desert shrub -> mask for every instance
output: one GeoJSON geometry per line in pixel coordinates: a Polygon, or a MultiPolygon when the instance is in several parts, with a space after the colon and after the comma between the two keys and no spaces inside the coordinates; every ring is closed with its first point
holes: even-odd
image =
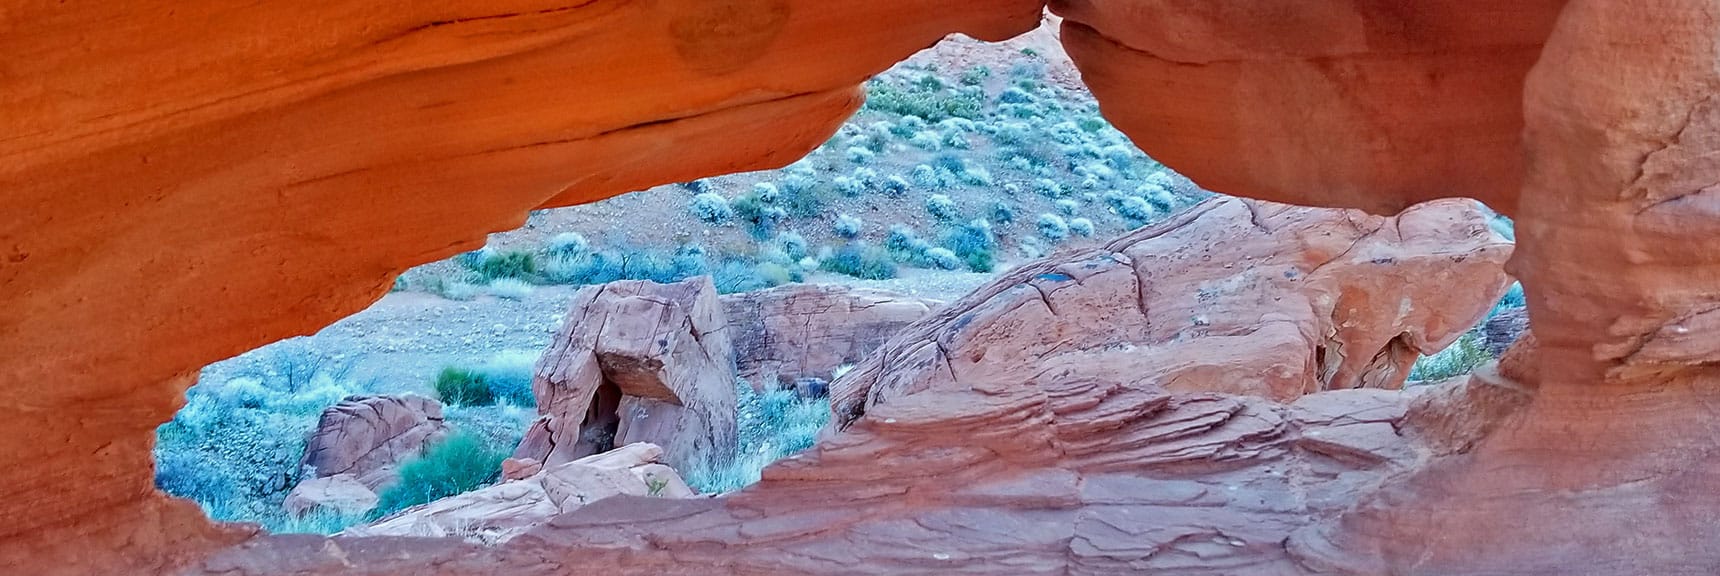
{"type": "Polygon", "coordinates": [[[975,86],[982,85],[991,75],[991,71],[989,67],[982,65],[968,68],[963,72],[959,80],[961,84],[969,86],[975,86]]]}
{"type": "Polygon", "coordinates": [[[819,433],[828,423],[831,416],[828,399],[801,399],[792,390],[774,390],[757,394],[745,380],[736,380],[737,406],[738,450],[732,459],[712,456],[706,465],[695,467],[685,475],[689,485],[704,494],[717,494],[735,491],[757,482],[763,469],[771,463],[809,448],[815,443],[819,433]]]}
{"type": "Polygon", "coordinates": [[[918,164],[911,170],[910,175],[913,182],[922,187],[932,189],[943,189],[950,186],[953,177],[946,177],[947,172],[926,164],[918,164]]]}
{"type": "Polygon", "coordinates": [[[951,132],[943,135],[941,141],[941,146],[957,150],[968,150],[972,148],[972,144],[965,135],[955,132],[951,132]]]}
{"type": "Polygon", "coordinates": [[[704,222],[713,224],[723,222],[734,215],[727,199],[718,194],[706,192],[696,195],[693,200],[691,206],[692,213],[699,219],[704,222]]]}
{"type": "Polygon", "coordinates": [[[929,247],[924,252],[924,259],[926,263],[939,269],[948,270],[956,270],[962,268],[963,262],[953,251],[946,248],[938,247],[929,247]]]}
{"type": "Polygon", "coordinates": [[[198,451],[170,450],[157,450],[154,484],[159,490],[175,496],[201,502],[217,502],[231,500],[237,492],[237,485],[225,467],[209,465],[198,451]]]}
{"type": "Polygon", "coordinates": [[[936,219],[944,221],[952,220],[958,217],[959,213],[953,201],[949,196],[941,194],[933,194],[926,199],[925,203],[925,207],[928,213],[936,219]]]}
{"type": "Polygon", "coordinates": [[[1059,241],[1065,239],[1069,233],[1069,228],[1065,220],[1056,214],[1044,213],[1039,216],[1036,222],[1036,226],[1040,234],[1048,239],[1055,241],[1059,241]]]}
{"type": "Polygon", "coordinates": [[[970,167],[966,170],[956,174],[959,181],[964,184],[972,186],[985,187],[989,187],[993,185],[994,181],[990,171],[980,167],[970,167]]]}
{"type": "Polygon", "coordinates": [[[738,258],[724,260],[712,273],[712,280],[720,294],[728,294],[761,290],[785,283],[783,275],[777,272],[778,269],[785,270],[781,265],[768,263],[754,264],[738,258]],[[769,276],[761,273],[761,267],[771,267],[769,276]]]}
{"type": "Polygon", "coordinates": [[[771,182],[759,182],[754,184],[752,191],[752,195],[758,202],[767,203],[774,203],[781,200],[782,188],[771,182]]]}
{"type": "Polygon", "coordinates": [[[976,219],[964,225],[958,226],[945,233],[942,245],[956,254],[967,264],[970,270],[977,272],[991,272],[995,267],[996,238],[993,233],[989,222],[983,219],[976,219]]]}
{"type": "Polygon", "coordinates": [[[696,194],[711,192],[713,187],[710,181],[706,179],[698,179],[681,183],[680,182],[679,186],[696,194]]]}
{"type": "Polygon", "coordinates": [[[1046,178],[1041,178],[1034,181],[1033,185],[1036,192],[1049,198],[1062,198],[1068,193],[1063,186],[1056,181],[1046,178]]]}
{"type": "Polygon", "coordinates": [[[992,204],[991,216],[991,220],[1002,226],[1006,226],[1013,223],[1016,218],[1016,213],[1013,207],[1005,202],[999,201],[992,204]]]}
{"type": "Polygon", "coordinates": [[[792,175],[781,180],[780,185],[782,196],[776,203],[780,208],[774,215],[780,219],[790,214],[800,217],[813,217],[821,215],[826,203],[825,195],[828,191],[817,184],[815,179],[805,176],[792,175]]]}
{"type": "Polygon", "coordinates": [[[867,83],[868,96],[864,109],[916,117],[934,122],[953,117],[973,119],[981,115],[984,106],[983,92],[952,91],[942,86],[935,89],[918,85],[904,87],[893,85],[887,81],[875,80],[867,83]]]}
{"type": "Polygon", "coordinates": [[[1419,358],[1410,370],[1409,381],[1434,381],[1467,374],[1480,365],[1492,359],[1478,335],[1473,331],[1464,334],[1451,346],[1433,355],[1419,358]]]}
{"type": "Polygon", "coordinates": [[[1078,211],[1080,204],[1076,200],[1070,199],[1059,199],[1054,204],[1059,211],[1067,216],[1074,216],[1078,211]]]}
{"type": "Polygon", "coordinates": [[[882,184],[880,189],[887,197],[898,198],[905,195],[911,189],[911,185],[908,181],[897,175],[890,175],[882,184]]]}
{"type": "Polygon", "coordinates": [[[489,444],[481,437],[468,433],[456,433],[428,450],[425,454],[402,465],[400,469],[400,480],[380,495],[377,509],[370,514],[374,518],[380,518],[404,509],[477,489],[496,480],[500,473],[501,462],[510,455],[506,450],[489,444]]]}
{"type": "Polygon", "coordinates": [[[782,234],[778,238],[778,244],[781,250],[792,260],[797,260],[807,257],[809,253],[809,245],[806,239],[799,233],[790,231],[782,234]]]}
{"type": "Polygon", "coordinates": [[[496,354],[470,371],[474,375],[488,387],[494,399],[515,406],[529,407],[537,405],[532,387],[537,353],[528,351],[509,351],[496,354]]]}
{"type": "Polygon", "coordinates": [[[484,254],[466,262],[467,266],[485,282],[503,278],[526,279],[534,277],[538,271],[537,258],[533,253],[521,250],[493,251],[486,250],[484,254]]]}
{"type": "MultiPolygon", "coordinates": [[[[242,356],[232,362],[254,362],[260,366],[240,373],[257,374],[217,382],[209,379],[187,391],[185,407],[155,432],[156,486],[170,494],[196,501],[216,519],[266,521],[281,514],[280,504],[287,491],[298,482],[305,440],[324,409],[357,392],[359,388],[319,367],[299,385],[285,384],[286,374],[263,367],[267,350],[299,343],[291,340],[242,356]]],[[[344,378],[344,370],[333,371],[344,378]]]]}
{"type": "Polygon", "coordinates": [[[857,197],[864,193],[866,188],[866,182],[849,176],[838,176],[832,180],[833,187],[839,192],[845,196],[850,197],[857,197]]]}
{"type": "Polygon", "coordinates": [[[352,363],[347,359],[316,347],[305,339],[287,339],[254,351],[249,355],[254,361],[241,371],[242,375],[251,377],[265,387],[288,394],[296,394],[315,385],[345,380],[352,368],[352,363]]]}
{"type": "Polygon", "coordinates": [[[433,388],[439,400],[446,404],[461,406],[481,406],[495,404],[496,396],[486,380],[486,375],[479,371],[450,366],[443,369],[438,375],[433,384],[433,388]]]}
{"type": "Polygon", "coordinates": [[[1084,237],[1090,237],[1094,235],[1095,231],[1094,225],[1090,219],[1084,218],[1073,218],[1068,221],[1069,230],[1075,234],[1084,237]]]}
{"type": "Polygon", "coordinates": [[[1137,224],[1149,221],[1155,218],[1157,214],[1153,206],[1143,199],[1135,196],[1125,196],[1120,198],[1118,203],[1115,207],[1118,213],[1125,218],[1137,224]]]}
{"type": "Polygon", "coordinates": [[[1033,95],[1018,87],[1012,87],[1002,92],[996,101],[1001,104],[1031,104],[1036,102],[1037,100],[1033,95]]]}
{"type": "Polygon", "coordinates": [[[846,159],[850,162],[857,165],[864,165],[869,164],[876,158],[876,152],[864,146],[854,146],[847,148],[844,154],[846,159]]]}
{"type": "Polygon", "coordinates": [[[930,130],[924,130],[912,136],[909,140],[909,144],[917,148],[928,151],[935,152],[941,151],[944,146],[944,138],[940,133],[930,130]]]}
{"type": "Polygon", "coordinates": [[[546,262],[543,272],[544,279],[553,283],[575,285],[603,284],[621,279],[623,257],[618,253],[611,251],[604,251],[554,257],[546,262]]]}
{"type": "Polygon", "coordinates": [[[853,239],[859,237],[865,224],[859,219],[846,214],[840,214],[837,218],[832,230],[840,237],[848,239],[853,239]]]}
{"type": "Polygon", "coordinates": [[[558,234],[551,238],[546,245],[546,251],[552,255],[573,255],[588,251],[590,247],[588,242],[582,234],[569,232],[558,234]]]}
{"type": "Polygon", "coordinates": [[[498,298],[513,300],[525,300],[534,290],[534,285],[516,278],[498,278],[490,282],[487,288],[488,293],[498,298]]]}
{"type": "Polygon", "coordinates": [[[997,125],[992,139],[1001,146],[1020,147],[1031,143],[1033,139],[1032,125],[1022,122],[1005,122],[997,125]]]}
{"type": "Polygon", "coordinates": [[[821,261],[820,268],[826,271],[864,279],[877,280],[894,278],[897,274],[897,268],[887,251],[857,242],[852,242],[835,250],[832,256],[821,261]]]}

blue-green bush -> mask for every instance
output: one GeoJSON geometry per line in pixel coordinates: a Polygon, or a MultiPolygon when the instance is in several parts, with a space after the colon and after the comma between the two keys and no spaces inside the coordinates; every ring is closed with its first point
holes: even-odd
{"type": "Polygon", "coordinates": [[[489,445],[482,437],[468,433],[456,433],[428,450],[425,454],[404,464],[400,469],[400,480],[380,495],[378,507],[371,513],[372,518],[380,518],[410,507],[477,489],[495,481],[499,475],[501,463],[510,454],[505,448],[489,445]]]}
{"type": "Polygon", "coordinates": [[[837,249],[831,257],[824,259],[820,266],[822,270],[864,279],[877,280],[894,278],[897,274],[896,265],[885,250],[868,246],[859,242],[851,242],[837,249]]]}

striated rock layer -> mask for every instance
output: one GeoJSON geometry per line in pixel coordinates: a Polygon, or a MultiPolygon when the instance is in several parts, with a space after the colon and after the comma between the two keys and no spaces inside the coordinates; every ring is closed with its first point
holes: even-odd
{"type": "MultiPolygon", "coordinates": [[[[1451,338],[1485,312],[1504,285],[1501,261],[1510,248],[1495,238],[1473,201],[1453,201],[1421,207],[1395,219],[1222,198],[1208,201],[1169,221],[1138,231],[1108,247],[1025,265],[905,330],[859,368],[835,382],[837,390],[868,390],[865,411],[806,452],[766,469],[761,484],[719,499],[672,500],[619,496],[579,508],[493,548],[420,548],[406,542],[277,538],[258,540],[213,556],[187,574],[337,574],[341,573],[558,574],[569,570],[634,574],[712,574],[852,573],[939,574],[1297,573],[1301,565],[1282,544],[1298,531],[1336,517],[1380,482],[1492,431],[1463,417],[1474,406],[1493,406],[1502,417],[1521,407],[1522,392],[1482,380],[1454,384],[1422,401],[1412,392],[1363,388],[1291,394],[1292,403],[1211,390],[1273,391],[1257,382],[1276,376],[1295,383],[1326,383],[1328,369],[1313,361],[1285,362],[1274,346],[1311,360],[1321,340],[1305,339],[1265,347],[1277,338],[1225,333],[1221,307],[1237,318],[1346,300],[1338,296],[1394,285],[1392,269],[1472,282],[1476,288],[1441,295],[1447,308],[1469,310],[1470,318],[1452,318],[1451,338]],[[962,364],[955,379],[944,376],[954,361],[925,370],[906,364],[907,350],[938,343],[956,356],[986,350],[997,355],[984,364],[962,364]],[[1104,354],[1129,348],[1126,339],[1188,314],[1214,314],[1213,331],[1166,327],[1180,336],[1161,344],[1142,338],[1131,362],[1104,354]],[[1249,257],[1255,272],[1201,265],[1199,237],[1249,257]],[[1044,351],[1028,338],[987,340],[974,335],[1014,333],[1068,338],[1044,351]],[[1250,279],[1202,300],[1194,287],[1227,277],[1250,279]],[[1065,314],[1022,315],[1036,305],[1065,314]],[[1156,308],[1170,316],[1125,316],[1156,308]],[[1181,374],[1171,391],[1161,373],[1181,374]],[[1231,349],[1247,352],[1229,356],[1202,352],[1231,349]],[[1098,369],[1071,369],[1084,360],[1098,369]]],[[[1342,334],[1421,331],[1438,315],[1418,314],[1414,295],[1392,293],[1389,300],[1410,306],[1346,318],[1342,334]]],[[[1330,327],[1330,309],[1304,314],[1278,323],[1317,334],[1330,327]]],[[[1357,336],[1331,336],[1359,347],[1357,336]]],[[[1390,379],[1350,383],[1391,386],[1390,379]]]]}
{"type": "Polygon", "coordinates": [[[246,536],[249,530],[213,527],[194,506],[154,493],[149,473],[152,430],[171,416],[200,366],[281,338],[309,333],[372,302],[408,267],[476,248],[488,232],[519,226],[529,209],[590,201],[655,184],[788,164],[823,141],[860,104],[860,82],[953,31],[997,41],[1033,28],[1043,12],[1040,0],[831,2],[826,0],[488,1],[335,0],[311,6],[291,1],[142,0],[56,4],[8,2],[0,10],[0,266],[0,433],[10,465],[0,471],[0,572],[83,574],[150,571],[246,536]]]}
{"type": "Polygon", "coordinates": [[[590,200],[652,183],[783,164],[823,139],[856,105],[858,81],[951,31],[1002,39],[1039,21],[1038,1],[598,0],[565,6],[539,2],[254,2],[7,3],[0,13],[0,289],[0,555],[0,573],[53,574],[185,572],[220,574],[544,574],[601,569],[638,573],[857,571],[963,573],[1324,573],[1711,574],[1720,563],[1712,407],[1720,387],[1720,213],[1713,193],[1720,0],[1299,1],[1057,0],[1065,43],[1109,117],[1157,157],[1215,190],[1272,200],[1393,212],[1427,198],[1469,194],[1518,219],[1521,245],[1511,267],[1524,284],[1535,330],[1480,376],[1406,403],[1403,392],[1356,390],[1312,393],[1291,404],[1101,380],[1038,378],[1023,385],[936,387],[872,397],[866,415],[801,458],[769,470],[761,486],[724,499],[674,501],[613,498],[556,519],[494,550],[440,540],[265,537],[210,554],[251,531],[211,525],[192,505],[157,495],[148,482],[151,429],[168,418],[200,365],[285,336],[307,333],[373,300],[404,267],[474,247],[484,232],[518,224],[527,209],[590,200]]]}
{"type": "Polygon", "coordinates": [[[757,386],[793,384],[799,378],[829,379],[840,366],[857,364],[902,328],[924,317],[943,303],[879,290],[853,288],[837,285],[794,284],[770,289],[720,297],[728,320],[739,375],[757,386]]]}
{"type": "Polygon", "coordinates": [[[1046,379],[1094,379],[1110,382],[1138,381],[1171,391],[1227,392],[1290,401],[1309,393],[1333,389],[1401,387],[1414,360],[1450,345],[1488,312],[1510,283],[1502,268],[1512,246],[1488,227],[1486,214],[1471,200],[1450,200],[1419,205],[1391,219],[1348,210],[1301,208],[1247,200],[1213,198],[1160,224],[1137,230],[1099,249],[1027,265],[892,339],[873,359],[832,384],[832,406],[848,420],[895,396],[965,385],[1004,388],[1046,379]]]}

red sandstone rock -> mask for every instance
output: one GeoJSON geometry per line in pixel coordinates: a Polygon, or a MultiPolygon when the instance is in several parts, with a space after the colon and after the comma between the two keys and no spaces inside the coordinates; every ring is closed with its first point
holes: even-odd
{"type": "Polygon", "coordinates": [[[662,183],[785,165],[821,143],[860,105],[862,81],[952,32],[1001,41],[1039,23],[1040,0],[830,2],[826,0],[680,0],[617,2],[331,0],[319,3],[138,0],[66,4],[0,3],[0,261],[0,430],[11,465],[0,476],[0,572],[89,574],[153,572],[248,535],[241,527],[214,527],[194,505],[170,500],[151,489],[150,443],[156,426],[170,418],[199,367],[285,337],[311,332],[374,302],[406,268],[472,249],[490,232],[518,227],[530,209],[586,202],[662,183]]]}
{"type": "Polygon", "coordinates": [[[1481,319],[1510,282],[1501,268],[1512,247],[1488,228],[1485,214],[1471,201],[1444,201],[1418,206],[1394,218],[1372,217],[1357,211],[1299,208],[1246,200],[1212,199],[1166,222],[1136,231],[1100,249],[1027,265],[903,332],[853,372],[831,384],[837,412],[849,418],[893,396],[958,384],[1000,389],[1047,379],[1093,379],[1105,382],[1142,382],[1173,391],[1251,394],[1286,401],[1323,389],[1398,388],[1418,354],[1441,350],[1481,319]]]}
{"type": "Polygon", "coordinates": [[[672,501],[608,498],[494,551],[441,540],[269,537],[209,555],[248,534],[208,523],[194,505],[149,490],[149,439],[204,363],[323,325],[372,301],[397,270],[472,247],[486,231],[518,224],[527,208],[588,200],[652,183],[781,164],[820,141],[854,105],[857,81],[953,29],[1002,38],[1036,18],[1036,2],[674,1],[569,5],[473,3],[297,4],[138,1],[0,6],[0,189],[0,430],[10,465],[0,471],[0,571],[37,574],[148,573],[185,563],[194,574],[551,574],[605,566],[622,573],[853,571],[984,573],[1248,572],[1709,574],[1715,564],[1715,472],[1706,454],[1714,439],[1716,244],[1713,174],[1714,6],[1712,0],[1296,3],[1088,0],[1057,2],[1070,19],[1064,38],[1112,118],[1156,156],[1211,187],[1238,194],[1387,211],[1427,197],[1472,193],[1521,218],[1517,261],[1536,327],[1499,365],[1533,397],[1500,428],[1403,474],[1378,439],[1382,420],[1337,415],[1313,403],[1372,391],[1309,394],[1292,410],[1259,399],[1159,392],[1054,379],[999,390],[958,388],[897,395],[810,454],[768,471],[764,485],[725,499],[672,501]],[[1353,421],[1366,430],[1328,446],[1300,440],[1327,424],[1353,421]],[[1539,54],[1526,100],[1518,81],[1539,54]]]}
{"type": "Polygon", "coordinates": [[[633,444],[552,467],[526,478],[511,481],[411,508],[369,525],[349,529],[342,534],[358,537],[392,536],[453,537],[489,544],[505,542],[556,516],[617,495],[663,498],[686,498],[695,495],[674,470],[659,463],[664,451],[654,444],[633,444]]]}
{"type": "Polygon", "coordinates": [[[1712,411],[1720,400],[1720,335],[1708,322],[1720,304],[1720,178],[1720,104],[1720,36],[1713,25],[1720,3],[1694,0],[1623,2],[1576,0],[1569,4],[1525,88],[1525,145],[1530,167],[1517,212],[1519,250],[1511,265],[1525,285],[1533,327],[1530,336],[1507,352],[1499,372],[1534,378],[1533,398],[1509,420],[1465,410],[1465,418],[1497,427],[1464,452],[1385,483],[1336,522],[1309,530],[1287,542],[1311,567],[1356,574],[1709,574],[1720,562],[1720,464],[1710,456],[1720,431],[1712,411]]]}
{"type": "MultiPolygon", "coordinates": [[[[1296,573],[1299,566],[1281,542],[1307,527],[1336,517],[1382,479],[1423,465],[1438,434],[1399,435],[1416,394],[1380,389],[1318,391],[1344,362],[1334,353],[1328,367],[1312,361],[1324,339],[1277,340],[1227,327],[1290,307],[1309,311],[1274,322],[1301,332],[1293,317],[1353,350],[1376,333],[1426,332],[1428,339],[1453,338],[1489,308],[1506,283],[1499,263],[1510,246],[1495,238],[1472,203],[1456,201],[1425,206],[1394,219],[1221,198],[1099,249],[1023,266],[902,332],[837,387],[868,391],[864,410],[809,451],[766,469],[760,485],[715,499],[669,500],[616,496],[559,516],[493,549],[462,549],[403,559],[368,553],[361,541],[342,539],[321,543],[268,540],[210,558],[204,572],[334,574],[352,563],[382,574],[433,566],[452,571],[553,575],[570,561],[585,569],[650,574],[879,572],[939,574],[1296,573]],[[1471,285],[1473,290],[1440,293],[1448,310],[1467,310],[1468,319],[1420,312],[1421,294],[1402,291],[1400,274],[1411,273],[1471,285]],[[1244,388],[1267,374],[1309,386],[1293,403],[1194,390],[1244,388]],[[1366,300],[1408,302],[1381,314],[1347,313],[1342,324],[1330,321],[1339,303],[1366,300]],[[1201,266],[1202,245],[1236,254],[1244,267],[1201,266]],[[948,362],[918,358],[907,350],[948,349],[948,362]]],[[[1373,371],[1361,370],[1356,383],[1390,386],[1373,371]]]]}
{"type": "Polygon", "coordinates": [[[282,506],[290,515],[299,516],[322,511],[349,516],[359,516],[370,512],[379,502],[378,494],[352,474],[339,474],[331,476],[311,478],[302,481],[287,494],[282,506]]]}
{"type": "Polygon", "coordinates": [[[1476,197],[1505,212],[1513,210],[1522,176],[1523,82],[1566,0],[1509,0],[1481,3],[1458,0],[1252,2],[1244,0],[1052,0],[1052,9],[1065,17],[1062,39],[1109,119],[1151,155],[1212,190],[1282,202],[1362,208],[1387,215],[1428,199],[1456,196],[1476,197]]]}
{"type": "Polygon", "coordinates": [[[537,462],[547,469],[622,445],[644,442],[664,447],[664,462],[684,470],[714,462],[737,450],[735,372],[727,322],[710,277],[699,277],[672,284],[659,284],[647,281],[624,281],[584,288],[574,297],[563,325],[540,361],[534,387],[541,417],[528,431],[513,457],[537,462]]]}
{"type": "Polygon", "coordinates": [[[346,474],[373,491],[379,492],[398,480],[397,466],[423,453],[426,447],[435,443],[449,431],[442,418],[442,405],[437,401],[417,395],[408,394],[400,396],[369,396],[351,397],[323,411],[317,428],[308,439],[302,463],[307,480],[346,474]]]}
{"type": "Polygon", "coordinates": [[[857,364],[903,327],[927,315],[943,303],[876,290],[858,289],[835,285],[796,284],[765,290],[720,297],[727,316],[739,374],[757,386],[793,384],[799,378],[830,378],[839,366],[857,364]]]}

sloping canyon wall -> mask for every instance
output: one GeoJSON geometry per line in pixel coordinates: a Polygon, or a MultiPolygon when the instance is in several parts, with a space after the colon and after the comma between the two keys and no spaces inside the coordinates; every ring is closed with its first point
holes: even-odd
{"type": "MultiPolygon", "coordinates": [[[[291,573],[280,557],[317,558],[304,573],[481,573],[495,557],[452,542],[263,537],[211,557],[212,551],[250,538],[152,491],[148,448],[153,428],[170,417],[200,365],[283,337],[310,332],[375,300],[399,270],[477,246],[486,232],[518,226],[528,209],[590,201],[648,185],[785,164],[820,143],[859,103],[862,80],[951,32],[999,41],[1040,22],[1037,0],[710,0],[213,2],[209,0],[62,3],[0,2],[0,365],[0,573],[157,573],[183,565],[214,573],[291,573]]],[[[1716,164],[1720,0],[1403,0],[1057,0],[1066,45],[1109,116],[1151,154],[1214,190],[1278,201],[1389,212],[1439,196],[1474,196],[1517,218],[1521,244],[1510,266],[1527,291],[1536,333],[1501,379],[1534,397],[1477,428],[1492,431],[1413,466],[1332,477],[1355,495],[1278,545],[1296,569],[1356,573],[1707,573],[1720,563],[1720,479],[1711,406],[1720,395],[1720,165],[1716,164]]],[[[692,500],[674,513],[711,537],[650,541],[620,504],[590,506],[551,534],[609,535],[611,549],[569,560],[570,543],[542,537],[510,558],[516,573],[553,572],[564,562],[650,573],[677,567],[675,542],[702,560],[730,534],[787,547],[837,520],[829,514],[772,517],[768,482],[726,504],[692,500]]],[[[990,514],[901,520],[994,544],[995,555],[968,559],[971,573],[1010,571],[1010,552],[1057,544],[1030,529],[1038,513],[1145,491],[1163,495],[1172,515],[1208,509],[1226,487],[1273,476],[1154,481],[1152,470],[1079,483],[1049,467],[1042,473],[936,497],[993,503],[990,514]]],[[[1235,455],[1332,427],[1405,422],[1403,398],[1347,398],[1344,410],[1301,409],[1251,398],[1123,397],[1147,438],[1192,421],[1235,455]]],[[[828,469],[785,466],[778,476],[860,478],[894,441],[950,433],[963,414],[927,415],[927,407],[966,403],[989,414],[1048,415],[1009,407],[1025,397],[1003,393],[985,402],[935,391],[884,404],[818,448],[828,469]]],[[[1084,558],[1118,558],[1117,550],[1156,538],[1200,559],[1233,544],[1221,534],[1182,534],[1101,516],[1084,558]]],[[[950,449],[917,464],[932,473],[970,457],[1034,463],[1043,453],[950,449]]],[[[937,551],[901,550],[898,570],[955,573],[937,551]]],[[[873,539],[807,549],[838,567],[873,539]]],[[[1086,416],[1065,410],[1039,432],[1081,435],[1086,416]]],[[[1131,566],[1068,561],[1033,571],[1111,573],[1131,566]]],[[[1270,524],[1282,507],[1255,501],[1238,526],[1270,524]]],[[[976,436],[974,446],[1015,446],[976,436]]],[[[1140,466],[1177,466],[1145,455],[1140,466]]]]}

